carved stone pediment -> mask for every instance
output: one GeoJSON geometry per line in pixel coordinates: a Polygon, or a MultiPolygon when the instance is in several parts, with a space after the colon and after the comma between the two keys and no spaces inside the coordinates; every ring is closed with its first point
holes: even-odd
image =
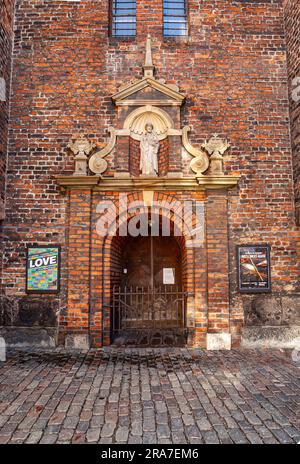
{"type": "Polygon", "coordinates": [[[166,84],[164,79],[155,79],[154,74],[154,66],[152,61],[151,40],[150,36],[148,36],[146,46],[146,54],[145,65],[143,66],[144,74],[143,78],[130,83],[122,87],[117,93],[112,96],[112,99],[117,106],[135,106],[154,105],[156,104],[160,106],[180,106],[184,103],[185,96],[179,92],[179,90],[177,86],[173,84],[166,84]]]}
{"type": "Polygon", "coordinates": [[[120,88],[112,97],[116,107],[116,119],[114,127],[107,128],[110,135],[105,145],[97,148],[82,136],[78,140],[70,142],[69,147],[75,155],[75,170],[72,182],[62,179],[63,186],[78,185],[82,183],[81,177],[87,178],[86,185],[97,185],[101,178],[101,188],[113,188],[117,189],[132,188],[137,188],[139,181],[146,177],[147,185],[153,183],[155,178],[155,185],[160,188],[189,188],[194,189],[196,185],[206,188],[219,188],[235,186],[239,176],[226,176],[223,167],[223,156],[230,147],[230,143],[215,134],[207,141],[197,146],[193,145],[189,139],[190,126],[182,126],[181,119],[181,108],[186,97],[179,92],[178,86],[166,83],[164,79],[154,77],[155,68],[152,61],[151,40],[149,35],[146,44],[146,55],[142,79],[132,80],[120,88]],[[152,126],[151,132],[155,137],[146,137],[147,126],[152,126]],[[95,182],[89,178],[87,166],[96,177],[95,182]],[[156,140],[158,144],[158,149],[154,151],[155,147],[156,140]],[[110,173],[106,172],[110,164],[110,173]],[[160,181],[161,176],[164,180],[160,181]],[[188,158],[190,154],[192,159],[188,158]]]}
{"type": "Polygon", "coordinates": [[[122,88],[121,90],[112,96],[113,101],[115,102],[116,106],[138,106],[150,104],[157,104],[167,106],[180,106],[184,103],[185,96],[178,92],[175,88],[176,86],[169,86],[153,78],[143,78],[141,80],[122,88]]]}

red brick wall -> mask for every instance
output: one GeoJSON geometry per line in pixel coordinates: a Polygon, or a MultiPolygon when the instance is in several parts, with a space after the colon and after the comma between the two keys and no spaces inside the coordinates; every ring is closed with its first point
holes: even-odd
{"type": "Polygon", "coordinates": [[[2,223],[5,213],[4,209],[5,195],[6,160],[7,153],[8,131],[8,123],[9,101],[11,66],[11,57],[13,37],[13,20],[14,0],[2,0],[0,4],[0,73],[1,85],[5,84],[5,89],[0,90],[0,174],[0,256],[0,277],[1,279],[2,265],[2,223]]]}
{"type": "Polygon", "coordinates": [[[209,191],[207,201],[206,218],[207,224],[206,228],[207,232],[207,275],[208,281],[207,285],[208,289],[208,328],[210,333],[219,332],[227,332],[229,329],[229,292],[228,269],[228,234],[227,211],[227,197],[226,192],[218,191],[209,191]]]}
{"type": "Polygon", "coordinates": [[[131,175],[135,176],[139,176],[140,172],[140,142],[131,138],[130,139],[130,171],[131,175]]]}
{"type": "MultiPolygon", "coordinates": [[[[241,243],[271,243],[273,294],[275,298],[299,293],[299,263],[296,250],[299,233],[295,226],[289,126],[289,106],[287,88],[287,70],[283,4],[281,0],[271,2],[218,0],[189,0],[189,38],[167,39],[162,38],[161,1],[137,0],[137,38],[121,41],[108,36],[107,0],[75,3],[19,0],[16,9],[16,37],[14,49],[13,86],[7,198],[7,218],[5,224],[5,277],[6,295],[15,300],[24,295],[25,245],[30,242],[62,244],[63,258],[62,291],[57,299],[57,310],[65,311],[68,275],[66,265],[67,250],[68,198],[59,192],[54,176],[62,172],[71,156],[66,147],[71,135],[84,131],[92,141],[100,144],[106,140],[106,127],[115,125],[117,116],[110,97],[130,78],[140,78],[144,57],[145,35],[150,32],[153,37],[153,55],[157,77],[178,85],[187,98],[182,114],[182,124],[191,125],[191,141],[197,145],[216,132],[231,141],[232,149],[225,161],[226,173],[241,173],[240,187],[228,197],[228,241],[230,250],[229,269],[230,308],[232,316],[232,328],[238,330],[244,319],[244,310],[253,300],[253,296],[241,296],[236,289],[235,246],[241,243]]],[[[101,293],[101,283],[94,277],[90,284],[101,293]]]]}
{"type": "Polygon", "coordinates": [[[294,174],[295,188],[296,212],[297,223],[300,225],[300,4],[298,0],[284,0],[285,26],[287,47],[288,65],[289,90],[290,98],[291,124],[291,133],[293,153],[294,174]]]}

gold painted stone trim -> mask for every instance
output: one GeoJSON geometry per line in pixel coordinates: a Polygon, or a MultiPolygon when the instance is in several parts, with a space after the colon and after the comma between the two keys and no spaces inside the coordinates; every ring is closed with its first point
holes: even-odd
{"type": "Polygon", "coordinates": [[[196,190],[201,189],[214,189],[231,188],[235,187],[238,183],[240,176],[210,176],[188,177],[163,177],[159,178],[155,177],[118,178],[112,177],[90,176],[82,176],[56,176],[57,182],[62,190],[71,189],[86,189],[88,188],[99,191],[141,191],[145,190],[162,191],[162,190],[171,191],[196,190]]]}
{"type": "Polygon", "coordinates": [[[144,190],[142,191],[143,197],[143,201],[145,206],[150,207],[152,207],[153,203],[154,195],[154,191],[152,190],[144,190]]]}

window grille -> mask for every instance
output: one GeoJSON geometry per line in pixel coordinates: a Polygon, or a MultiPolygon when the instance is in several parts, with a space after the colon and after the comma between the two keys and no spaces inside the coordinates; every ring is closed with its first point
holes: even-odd
{"type": "Polygon", "coordinates": [[[186,4],[186,0],[163,0],[163,12],[164,22],[163,26],[164,36],[168,37],[183,36],[187,35],[187,21],[186,4]]]}
{"type": "Polygon", "coordinates": [[[111,4],[112,14],[112,36],[117,37],[131,37],[135,36],[136,32],[136,1],[120,0],[112,0],[112,6],[111,4]]]}

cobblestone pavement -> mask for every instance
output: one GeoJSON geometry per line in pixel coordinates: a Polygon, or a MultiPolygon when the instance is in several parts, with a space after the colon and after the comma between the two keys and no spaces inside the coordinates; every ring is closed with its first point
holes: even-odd
{"type": "Polygon", "coordinates": [[[263,351],[235,350],[228,352],[212,352],[176,348],[162,349],[110,349],[92,350],[87,353],[69,352],[58,349],[38,351],[10,351],[6,363],[0,363],[0,443],[150,443],[297,443],[300,439],[299,377],[300,365],[292,361],[291,351],[263,351]]]}

